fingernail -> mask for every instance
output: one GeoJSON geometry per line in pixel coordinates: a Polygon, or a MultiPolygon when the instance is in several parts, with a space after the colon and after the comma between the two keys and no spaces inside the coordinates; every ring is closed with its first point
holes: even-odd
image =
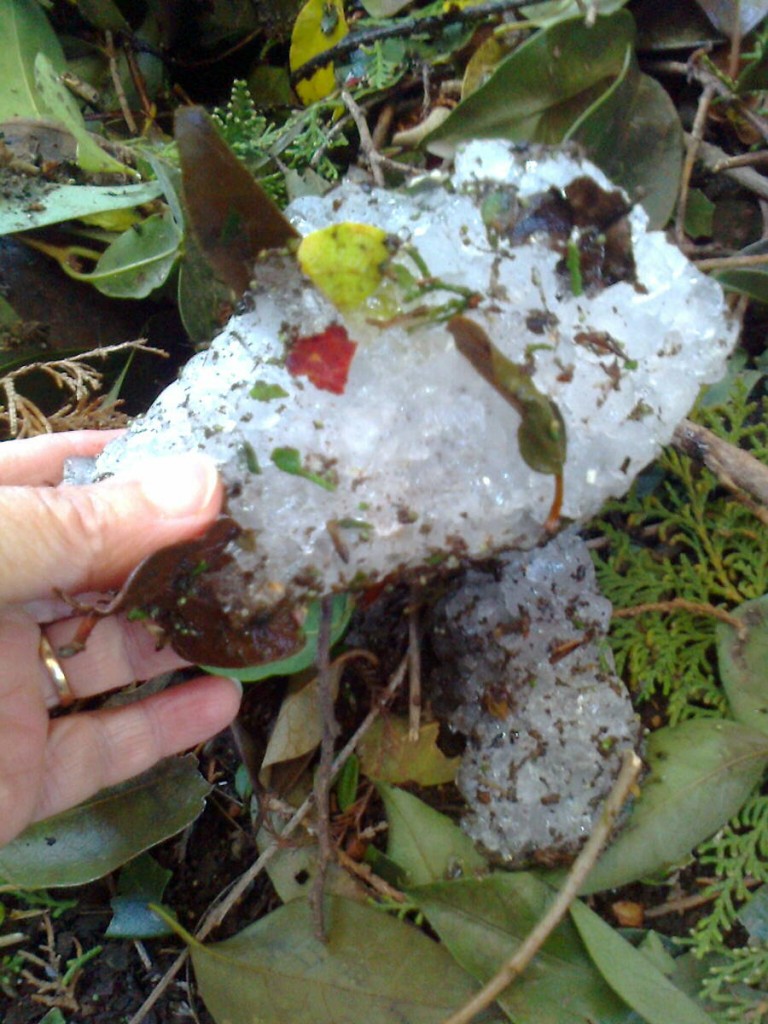
{"type": "Polygon", "coordinates": [[[217,486],[218,476],[213,459],[199,454],[185,454],[149,461],[141,473],[140,484],[144,495],[149,502],[156,506],[163,518],[174,518],[192,514],[208,504],[217,486]]]}

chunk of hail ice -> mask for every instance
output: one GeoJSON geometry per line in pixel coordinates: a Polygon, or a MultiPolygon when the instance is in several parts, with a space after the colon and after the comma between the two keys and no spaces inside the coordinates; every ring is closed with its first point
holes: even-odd
{"type": "Polygon", "coordinates": [[[469,738],[456,781],[469,807],[461,824],[491,857],[515,868],[533,862],[552,865],[573,856],[588,836],[620,769],[622,750],[638,746],[641,730],[623,683],[615,675],[613,659],[605,639],[612,605],[598,593],[593,565],[585,543],[570,529],[535,552],[504,554],[492,569],[470,569],[434,609],[426,632],[437,663],[429,682],[436,708],[448,709],[451,725],[469,738]]]}
{"type": "MultiPolygon", "coordinates": [[[[269,253],[256,265],[246,306],[139,419],[97,459],[96,477],[140,467],[148,456],[199,448],[216,458],[227,488],[226,511],[235,523],[225,555],[205,577],[206,590],[241,636],[277,607],[296,608],[318,594],[362,588],[393,574],[401,577],[508,549],[527,549],[542,542],[555,488],[551,469],[531,469],[531,449],[536,447],[536,402],[567,435],[561,516],[577,522],[595,514],[608,496],[621,494],[666,441],[705,383],[719,379],[736,334],[718,284],[702,274],[659,232],[647,232],[644,211],[630,206],[599,170],[573,152],[523,149],[496,141],[471,143],[459,153],[452,179],[423,179],[404,189],[389,191],[347,182],[327,195],[294,201],[287,213],[303,235],[333,223],[355,222],[378,226],[393,237],[380,288],[356,309],[340,311],[301,272],[293,256],[269,253]],[[512,391],[507,394],[457,348],[457,324],[470,320],[469,334],[504,362],[512,391]]],[[[174,644],[202,626],[185,627],[179,606],[174,644]]],[[[223,651],[207,663],[229,664],[223,651]]]]}

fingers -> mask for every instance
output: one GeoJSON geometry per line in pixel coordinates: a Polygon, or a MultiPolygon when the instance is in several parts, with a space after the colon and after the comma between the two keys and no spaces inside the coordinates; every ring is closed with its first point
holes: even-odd
{"type": "MultiPolygon", "coordinates": [[[[188,664],[168,646],[158,650],[154,639],[142,623],[129,621],[121,616],[111,616],[99,621],[88,638],[85,649],[72,657],[60,658],[59,662],[70,690],[75,699],[85,698],[124,686],[135,681],[142,681],[188,664]]],[[[54,651],[70,642],[77,631],[78,618],[45,626],[44,632],[54,651]]],[[[44,664],[39,660],[41,683],[48,708],[59,704],[59,696],[44,664]]]]}
{"type": "Polygon", "coordinates": [[[6,442],[0,445],[0,485],[50,485],[58,483],[62,478],[63,463],[68,457],[79,456],[89,457],[99,453],[106,443],[124,432],[119,430],[90,430],[66,432],[6,442]]]}
{"type": "Polygon", "coordinates": [[[0,666],[0,846],[11,839],[29,823],[37,803],[43,769],[49,722],[44,702],[44,691],[36,684],[35,665],[30,659],[36,655],[39,632],[36,624],[21,612],[7,611],[0,616],[0,648],[2,655],[0,666]]]}
{"type": "Polygon", "coordinates": [[[60,812],[88,798],[100,789],[117,784],[146,770],[163,758],[191,747],[226,727],[237,713],[241,692],[238,685],[227,679],[209,677],[198,679],[122,708],[73,715],[57,719],[51,723],[45,761],[45,774],[32,820],[38,820],[60,812]]]}
{"type": "Polygon", "coordinates": [[[201,454],[190,454],[147,460],[140,478],[125,479],[113,478],[95,485],[79,487],[0,487],[0,567],[0,603],[20,603],[50,596],[55,589],[74,595],[88,590],[104,591],[121,582],[145,556],[163,547],[200,533],[216,518],[222,499],[222,490],[213,460],[201,454]]]}

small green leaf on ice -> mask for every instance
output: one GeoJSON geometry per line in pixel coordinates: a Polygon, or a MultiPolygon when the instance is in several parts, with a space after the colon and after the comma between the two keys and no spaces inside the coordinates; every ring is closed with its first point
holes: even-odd
{"type": "Polygon", "coordinates": [[[284,472],[304,478],[329,491],[334,491],[337,485],[329,476],[312,472],[303,466],[300,453],[295,447],[279,447],[272,451],[271,458],[275,466],[284,472]]]}
{"type": "Polygon", "coordinates": [[[250,391],[250,396],[259,401],[264,402],[268,402],[280,398],[288,397],[288,393],[280,385],[272,384],[262,380],[258,380],[253,386],[250,391]]]}

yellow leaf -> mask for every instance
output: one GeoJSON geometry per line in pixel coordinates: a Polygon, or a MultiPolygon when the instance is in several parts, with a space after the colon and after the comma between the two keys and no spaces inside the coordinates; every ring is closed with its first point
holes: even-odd
{"type": "Polygon", "coordinates": [[[461,758],[449,758],[440,751],[436,743],[439,727],[437,722],[422,725],[416,742],[410,740],[408,722],[403,716],[385,715],[376,720],[358,747],[361,771],[373,781],[397,784],[413,782],[423,786],[438,785],[454,781],[461,758]]]}
{"type": "Polygon", "coordinates": [[[391,255],[386,231],[370,225],[347,222],[320,229],[304,237],[298,248],[297,257],[302,270],[325,295],[340,309],[355,309],[375,292],[381,282],[383,271],[391,255]]]}
{"type": "MultiPolygon", "coordinates": [[[[289,57],[291,71],[294,71],[313,58],[337,44],[348,32],[342,0],[308,0],[299,13],[293,27],[289,57]]],[[[324,98],[335,90],[334,64],[330,63],[296,85],[296,93],[305,105],[324,98]]]]}
{"type": "Polygon", "coordinates": [[[142,220],[142,215],[134,208],[124,208],[126,209],[109,210],[77,218],[83,223],[112,232],[119,233],[128,229],[142,220]]]}

